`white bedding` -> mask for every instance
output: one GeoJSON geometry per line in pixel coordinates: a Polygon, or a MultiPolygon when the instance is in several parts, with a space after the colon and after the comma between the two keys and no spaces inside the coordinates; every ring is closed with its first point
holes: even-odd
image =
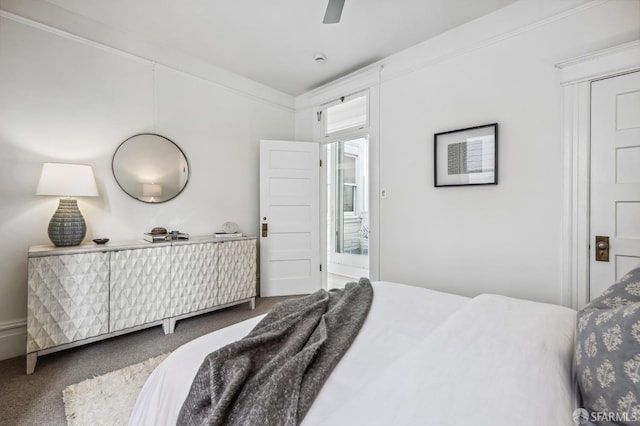
{"type": "MultiPolygon", "coordinates": [[[[357,338],[330,376],[304,420],[303,425],[407,425],[426,424],[451,425],[571,425],[574,406],[571,376],[575,315],[575,311],[562,307],[485,294],[473,299],[394,283],[374,282],[374,304],[357,338]]],[[[174,425],[195,374],[205,356],[217,348],[245,336],[262,317],[257,317],[201,337],[174,351],[150,376],[140,394],[130,420],[131,425],[174,425]]]]}

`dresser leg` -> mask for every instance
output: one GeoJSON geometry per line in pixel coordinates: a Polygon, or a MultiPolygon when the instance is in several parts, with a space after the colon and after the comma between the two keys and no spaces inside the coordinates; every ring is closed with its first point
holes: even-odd
{"type": "Polygon", "coordinates": [[[251,309],[251,310],[255,310],[255,297],[251,298],[250,303],[249,301],[251,309]]]}
{"type": "Polygon", "coordinates": [[[162,323],[164,333],[166,334],[170,334],[174,332],[175,330],[175,326],[176,322],[175,318],[168,318],[163,320],[163,325],[162,323]]]}
{"type": "Polygon", "coordinates": [[[38,356],[37,352],[31,352],[33,353],[28,353],[26,356],[26,373],[27,375],[31,374],[35,371],[35,367],[37,362],[37,358],[38,356]]]}

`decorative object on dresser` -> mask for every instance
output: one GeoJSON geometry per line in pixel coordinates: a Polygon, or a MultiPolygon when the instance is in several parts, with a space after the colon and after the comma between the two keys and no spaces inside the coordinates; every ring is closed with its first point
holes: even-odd
{"type": "Polygon", "coordinates": [[[194,237],[188,240],[173,240],[151,244],[143,241],[113,241],[107,246],[88,244],[73,248],[56,248],[49,246],[34,246],[29,249],[28,272],[27,347],[27,375],[34,371],[38,356],[153,326],[162,325],[165,333],[173,333],[177,320],[246,302],[255,308],[256,286],[256,236],[245,236],[221,241],[213,237],[194,237]]]}
{"type": "Polygon", "coordinates": [[[498,183],[498,150],[497,146],[498,138],[498,123],[484,125],[434,134],[434,187],[473,185],[489,185],[498,183]]]}
{"type": "Polygon", "coordinates": [[[240,232],[226,233],[228,232],[215,232],[213,236],[217,238],[221,238],[240,237],[244,235],[240,232]]]}
{"type": "Polygon", "coordinates": [[[233,222],[225,222],[222,226],[222,232],[225,233],[239,233],[240,229],[237,223],[233,222]]]}
{"type": "Polygon", "coordinates": [[[178,231],[174,231],[168,232],[163,228],[154,228],[149,232],[143,234],[143,239],[148,242],[153,242],[153,243],[165,241],[180,240],[189,240],[189,234],[178,231]],[[163,229],[165,231],[159,231],[163,229]]]}
{"type": "Polygon", "coordinates": [[[181,231],[176,230],[169,232],[169,236],[170,235],[172,240],[182,240],[189,239],[189,234],[180,232],[181,231]]]}
{"type": "Polygon", "coordinates": [[[48,235],[53,244],[60,247],[80,245],[86,234],[86,223],[78,207],[76,199],[68,197],[89,196],[99,196],[92,168],[88,165],[57,163],[44,163],[36,193],[37,195],[54,196],[61,196],[58,208],[51,219],[48,228],[48,235]]]}
{"type": "Polygon", "coordinates": [[[222,231],[214,232],[214,237],[219,238],[241,237],[243,235],[237,223],[233,222],[225,222],[222,226],[222,231]]]}
{"type": "Polygon", "coordinates": [[[112,168],[115,180],[125,193],[133,198],[146,203],[159,203],[169,201],[181,193],[188,183],[190,172],[188,161],[184,153],[174,142],[167,138],[156,134],[137,134],[122,142],[115,152],[112,161],[112,168]]]}
{"type": "Polygon", "coordinates": [[[148,242],[156,243],[159,242],[170,241],[172,240],[171,235],[167,233],[165,234],[160,234],[144,233],[143,235],[143,239],[148,242]]]}

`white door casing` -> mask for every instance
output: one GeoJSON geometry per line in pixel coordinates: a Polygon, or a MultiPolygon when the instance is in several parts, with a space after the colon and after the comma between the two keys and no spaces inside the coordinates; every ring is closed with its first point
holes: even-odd
{"type": "Polygon", "coordinates": [[[640,263],[640,71],[593,82],[591,98],[591,160],[590,273],[590,299],[594,299],[631,269],[640,263]],[[609,236],[609,261],[596,261],[595,236],[609,236]]]}
{"type": "Polygon", "coordinates": [[[319,144],[310,142],[260,140],[260,282],[261,296],[267,297],[272,296],[312,293],[321,288],[320,255],[319,144]]]}
{"type": "Polygon", "coordinates": [[[579,56],[556,64],[559,71],[562,88],[563,110],[563,192],[564,196],[563,217],[561,278],[560,299],[561,304],[579,310],[589,301],[590,267],[590,172],[591,82],[618,75],[640,70],[640,40],[637,40],[579,56]]]}

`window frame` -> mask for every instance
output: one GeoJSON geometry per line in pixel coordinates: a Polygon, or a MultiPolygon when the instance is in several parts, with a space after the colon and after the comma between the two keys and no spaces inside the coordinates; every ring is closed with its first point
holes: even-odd
{"type": "Polygon", "coordinates": [[[365,89],[339,98],[321,105],[319,113],[319,121],[321,121],[321,138],[327,140],[341,140],[345,138],[345,136],[353,134],[369,134],[370,118],[370,97],[369,90],[365,89]],[[328,109],[332,107],[361,97],[365,97],[366,113],[366,118],[364,124],[350,127],[329,133],[327,130],[328,124],[328,109]]]}
{"type": "MultiPolygon", "coordinates": [[[[349,153],[343,152],[343,157],[348,157],[353,159],[354,163],[354,173],[355,181],[354,183],[346,182],[343,175],[342,190],[345,194],[345,187],[350,187],[352,191],[352,198],[353,210],[347,211],[344,210],[344,194],[343,197],[343,212],[346,216],[353,217],[360,217],[360,212],[359,191],[358,189],[359,185],[357,177],[359,176],[360,166],[360,156],[356,154],[349,153]]],[[[337,142],[340,143],[345,143],[343,142],[337,142]]]]}

